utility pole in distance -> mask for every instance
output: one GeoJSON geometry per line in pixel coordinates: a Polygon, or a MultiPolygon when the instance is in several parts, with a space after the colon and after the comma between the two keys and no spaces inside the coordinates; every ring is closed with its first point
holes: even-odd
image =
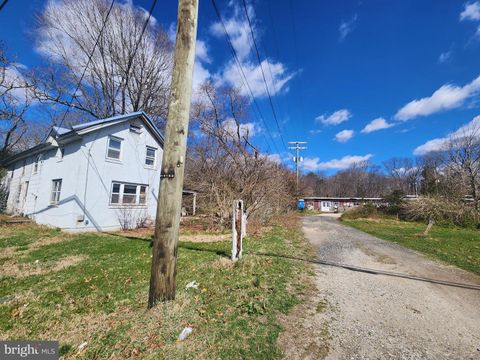
{"type": "Polygon", "coordinates": [[[294,159],[296,166],[296,183],[297,191],[298,193],[299,177],[299,165],[300,159],[299,154],[299,150],[304,150],[308,148],[300,145],[305,144],[307,144],[307,142],[301,141],[291,141],[293,142],[288,142],[288,144],[293,144],[296,146],[292,146],[288,148],[296,151],[296,155],[294,159]]]}
{"type": "Polygon", "coordinates": [[[184,175],[184,169],[191,97],[194,60],[197,29],[198,7],[198,0],[179,0],[178,9],[176,41],[174,56],[174,63],[166,129],[163,157],[162,161],[155,227],[148,306],[150,309],[159,301],[171,300],[175,298],[176,286],[176,268],[182,195],[184,175]]]}

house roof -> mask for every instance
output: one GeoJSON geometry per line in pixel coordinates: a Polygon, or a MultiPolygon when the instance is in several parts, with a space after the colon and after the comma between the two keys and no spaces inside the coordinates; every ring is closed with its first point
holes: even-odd
{"type": "Polygon", "coordinates": [[[52,135],[56,141],[62,143],[62,141],[75,136],[80,136],[88,132],[111,125],[136,118],[141,118],[145,123],[163,147],[164,143],[164,139],[163,135],[146,113],[142,111],[130,113],[92,121],[75,125],[69,128],[53,126],[47,135],[41,143],[31,148],[6,158],[2,163],[2,165],[9,165],[15,161],[50,149],[56,146],[47,140],[52,135]]]}

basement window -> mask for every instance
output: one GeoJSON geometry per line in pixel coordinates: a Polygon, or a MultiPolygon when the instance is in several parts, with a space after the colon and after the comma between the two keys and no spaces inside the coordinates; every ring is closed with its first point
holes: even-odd
{"type": "Polygon", "coordinates": [[[142,205],[146,204],[147,190],[147,185],[116,182],[112,182],[111,192],[110,199],[110,205],[142,205]]]}

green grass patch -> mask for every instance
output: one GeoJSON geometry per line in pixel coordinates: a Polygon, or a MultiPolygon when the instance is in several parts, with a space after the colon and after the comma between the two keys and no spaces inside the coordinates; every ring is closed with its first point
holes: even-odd
{"type": "Polygon", "coordinates": [[[391,219],[384,219],[380,218],[372,219],[346,219],[342,217],[343,223],[385,240],[391,241],[423,253],[432,258],[441,260],[445,262],[475,273],[480,274],[480,232],[475,229],[448,226],[434,225],[427,237],[422,234],[426,228],[426,224],[417,222],[398,221],[391,219]]]}
{"type": "Polygon", "coordinates": [[[304,257],[313,256],[298,229],[276,226],[261,238],[246,238],[244,245],[244,259],[233,264],[229,261],[231,242],[199,243],[181,242],[179,250],[176,300],[161,304],[151,310],[146,309],[151,257],[150,236],[140,239],[101,234],[66,235],[55,230],[48,230],[30,225],[30,229],[23,226],[16,232],[10,228],[9,235],[18,240],[13,242],[2,234],[1,240],[12,246],[23,247],[47,236],[65,236],[65,241],[34,247],[30,250],[10,253],[5,265],[12,266],[12,256],[17,266],[33,267],[48,264],[47,269],[65,258],[79,256],[84,260],[78,264],[38,275],[0,277],[0,299],[6,299],[0,306],[0,338],[5,339],[39,339],[60,340],[61,354],[67,358],[125,358],[133,356],[174,359],[179,358],[256,358],[265,359],[278,358],[282,355],[276,344],[277,338],[282,329],[277,316],[289,312],[311,285],[300,280],[308,271],[308,265],[281,257],[285,255],[304,257]],[[192,326],[193,332],[183,343],[177,340],[179,333],[186,326],[192,326]],[[194,280],[200,284],[198,289],[185,290],[185,285],[194,280]],[[275,254],[280,256],[258,256],[259,252],[275,254]],[[85,348],[80,351],[77,346],[87,341],[85,348]]]}

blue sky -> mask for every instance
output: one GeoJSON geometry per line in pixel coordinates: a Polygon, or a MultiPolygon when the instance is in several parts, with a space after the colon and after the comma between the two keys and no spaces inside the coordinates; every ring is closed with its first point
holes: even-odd
{"type": "MultiPolygon", "coordinates": [[[[254,140],[273,157],[291,163],[291,157],[281,141],[308,140],[308,149],[304,151],[304,170],[332,172],[341,169],[355,161],[367,159],[377,164],[393,156],[411,156],[435,149],[445,136],[473,122],[480,113],[480,65],[480,3],[446,0],[358,1],[275,1],[271,0],[248,2],[250,14],[274,105],[281,128],[280,137],[268,100],[254,51],[241,1],[229,3],[217,0],[252,89],[275,143],[271,143],[266,127],[254,113],[246,125],[254,134],[254,140]]],[[[204,0],[200,2],[196,73],[196,82],[207,79],[220,83],[240,85],[238,68],[234,64],[226,41],[210,1],[204,0]]],[[[0,14],[0,38],[20,63],[32,68],[42,60],[33,47],[34,15],[44,7],[45,1],[11,0],[0,14]]],[[[171,29],[176,17],[176,1],[159,1],[153,13],[155,19],[167,29],[171,29]]],[[[148,9],[151,2],[142,0],[132,4],[148,9]]]]}

